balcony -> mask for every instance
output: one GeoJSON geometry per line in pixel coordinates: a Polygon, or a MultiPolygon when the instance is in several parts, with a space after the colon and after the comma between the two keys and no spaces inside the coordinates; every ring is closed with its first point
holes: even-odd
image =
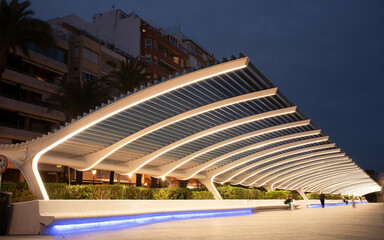
{"type": "Polygon", "coordinates": [[[10,139],[14,139],[22,141],[27,141],[42,136],[42,134],[46,133],[47,132],[42,133],[42,132],[31,131],[30,129],[19,129],[8,126],[4,126],[4,124],[2,123],[0,123],[0,137],[3,138],[10,139]]]}
{"type": "Polygon", "coordinates": [[[54,94],[56,94],[58,89],[59,89],[59,86],[49,82],[54,82],[53,80],[45,79],[40,80],[32,76],[17,70],[18,69],[11,69],[7,68],[3,74],[3,78],[19,84],[23,85],[40,90],[46,92],[54,94]]]}
{"type": "Polygon", "coordinates": [[[25,113],[40,117],[41,117],[58,121],[65,121],[65,116],[63,112],[56,110],[50,109],[46,107],[39,106],[29,103],[16,100],[13,99],[0,96],[0,108],[13,111],[25,113]]]}

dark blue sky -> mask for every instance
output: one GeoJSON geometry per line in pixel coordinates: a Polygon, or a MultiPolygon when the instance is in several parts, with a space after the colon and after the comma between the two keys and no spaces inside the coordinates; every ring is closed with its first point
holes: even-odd
{"type": "Polygon", "coordinates": [[[171,0],[132,0],[128,1],[120,0],[32,0],[32,8],[35,12],[35,17],[45,20],[70,14],[75,14],[91,23],[94,14],[111,10],[113,5],[127,13],[133,11],[146,20],[150,20],[163,27],[181,25],[181,29],[186,35],[200,43],[219,59],[241,52],[250,57],[252,62],[289,99],[326,134],[364,169],[373,169],[377,172],[384,172],[384,158],[381,151],[384,150],[384,35],[384,1],[378,0],[244,0],[231,1],[217,0],[212,1],[202,0],[189,1],[171,0]]]}

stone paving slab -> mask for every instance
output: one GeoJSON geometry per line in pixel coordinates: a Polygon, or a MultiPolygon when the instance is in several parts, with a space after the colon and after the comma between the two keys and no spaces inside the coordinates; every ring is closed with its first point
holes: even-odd
{"type": "Polygon", "coordinates": [[[142,240],[151,239],[166,239],[172,240],[189,239],[208,240],[264,239],[313,239],[320,240],[337,239],[360,240],[365,239],[380,240],[384,239],[384,203],[372,203],[370,204],[358,204],[355,209],[350,205],[321,208],[307,209],[274,211],[268,212],[264,211],[251,215],[232,217],[193,219],[179,221],[163,222],[114,231],[95,232],[84,234],[80,234],[65,236],[6,236],[0,237],[0,240],[37,239],[101,239],[105,240],[122,239],[138,239],[142,240]]]}

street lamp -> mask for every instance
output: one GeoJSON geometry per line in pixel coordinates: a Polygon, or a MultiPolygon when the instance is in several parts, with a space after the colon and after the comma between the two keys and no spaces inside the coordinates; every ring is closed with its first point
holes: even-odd
{"type": "Polygon", "coordinates": [[[93,178],[93,186],[95,183],[95,176],[97,172],[97,170],[92,170],[93,178]]]}

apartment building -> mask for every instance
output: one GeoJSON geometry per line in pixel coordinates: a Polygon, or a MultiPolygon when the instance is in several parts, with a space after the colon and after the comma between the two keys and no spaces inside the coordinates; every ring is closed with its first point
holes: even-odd
{"type": "MultiPolygon", "coordinates": [[[[48,101],[49,97],[56,93],[58,88],[63,84],[65,84],[68,71],[67,62],[67,55],[69,48],[65,36],[56,33],[55,37],[57,45],[48,51],[43,51],[33,44],[29,44],[29,57],[26,56],[19,50],[10,56],[7,62],[6,69],[2,76],[0,83],[0,144],[13,144],[22,142],[36,138],[44,134],[57,128],[66,120],[63,112],[59,110],[48,101]]],[[[18,173],[17,167],[10,164],[9,169],[3,178],[7,181],[7,174],[11,181],[23,179],[22,174],[18,173]]],[[[59,170],[54,166],[42,165],[41,170],[55,173],[59,170]]]]}
{"type": "MultiPolygon", "coordinates": [[[[74,15],[70,15],[50,20],[49,22],[53,28],[62,29],[71,26],[76,29],[83,35],[94,40],[103,47],[124,56],[138,57],[146,64],[146,72],[152,74],[154,79],[168,78],[172,75],[182,74],[185,70],[192,71],[206,67],[215,62],[214,57],[192,40],[187,38],[182,32],[171,33],[158,26],[143,19],[133,12],[128,14],[120,10],[114,10],[109,12],[96,14],[93,19],[93,23],[89,23],[74,15]]],[[[96,73],[97,64],[94,60],[93,63],[84,67],[85,73],[87,77],[100,76],[100,72],[96,73]],[[89,73],[90,67],[94,70],[89,73]]],[[[86,54],[93,57],[96,60],[98,53],[100,59],[101,54],[98,48],[89,43],[82,44],[87,47],[86,54]]],[[[80,48],[75,48],[76,44],[70,43],[74,55],[83,53],[81,44],[77,44],[80,48]]],[[[114,66],[113,62],[109,62],[108,66],[114,66]]],[[[76,60],[70,61],[77,65],[76,60]]],[[[74,68],[70,67],[70,73],[74,68]]],[[[107,66],[105,69],[110,70],[107,66]]]]}
{"type": "Polygon", "coordinates": [[[99,78],[104,75],[105,75],[114,70],[117,70],[119,65],[119,61],[132,56],[125,52],[106,42],[94,34],[97,32],[94,25],[89,23],[74,15],[70,15],[63,17],[53,19],[47,22],[57,31],[67,36],[69,49],[68,54],[68,82],[83,80],[91,80],[99,78]]]}
{"type": "MultiPolygon", "coordinates": [[[[70,15],[53,19],[48,21],[54,30],[58,44],[48,52],[43,52],[34,45],[30,45],[30,58],[24,56],[21,52],[17,52],[15,57],[9,60],[0,85],[0,144],[16,143],[34,139],[45,133],[52,131],[66,121],[64,113],[58,110],[47,101],[50,95],[55,94],[61,85],[81,80],[88,80],[100,78],[113,70],[118,70],[120,60],[137,57],[146,64],[146,73],[151,73],[154,79],[161,79],[206,67],[215,62],[215,58],[193,41],[185,37],[181,32],[171,33],[142,19],[135,13],[127,14],[120,10],[115,10],[110,12],[95,14],[93,23],[89,23],[75,15],[70,15]]],[[[88,181],[105,182],[109,180],[109,171],[98,171],[94,174],[90,171],[84,173],[84,180],[88,181]]],[[[42,171],[48,171],[42,176],[49,181],[58,181],[58,175],[54,172],[63,172],[62,166],[47,166],[41,167],[42,171]]],[[[116,175],[115,179],[120,182],[136,184],[136,176],[116,175]]],[[[140,176],[143,186],[153,185],[153,179],[146,175],[140,176]]],[[[74,180],[76,172],[72,169],[65,173],[70,179],[74,180]]],[[[12,179],[22,178],[22,173],[15,174],[12,179]]],[[[17,166],[10,166],[16,170],[17,166]]]]}

